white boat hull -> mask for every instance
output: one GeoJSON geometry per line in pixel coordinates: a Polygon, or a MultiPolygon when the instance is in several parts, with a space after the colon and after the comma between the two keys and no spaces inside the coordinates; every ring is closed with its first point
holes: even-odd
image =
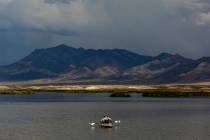
{"type": "Polygon", "coordinates": [[[101,127],[104,128],[112,128],[113,127],[112,123],[102,123],[98,125],[101,127]]]}

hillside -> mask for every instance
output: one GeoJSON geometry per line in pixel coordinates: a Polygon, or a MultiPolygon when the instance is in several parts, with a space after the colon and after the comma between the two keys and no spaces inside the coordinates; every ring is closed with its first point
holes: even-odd
{"type": "Polygon", "coordinates": [[[78,48],[70,47],[63,44],[58,46],[50,48],[41,49],[37,49],[27,56],[19,61],[10,65],[0,67],[0,81],[21,81],[43,79],[54,80],[66,82],[70,82],[74,81],[81,82],[106,82],[139,83],[164,83],[187,82],[193,82],[210,81],[210,58],[206,57],[196,60],[186,58],[178,54],[161,53],[157,56],[146,56],[131,52],[126,50],[120,49],[106,49],[102,50],[78,48]]]}

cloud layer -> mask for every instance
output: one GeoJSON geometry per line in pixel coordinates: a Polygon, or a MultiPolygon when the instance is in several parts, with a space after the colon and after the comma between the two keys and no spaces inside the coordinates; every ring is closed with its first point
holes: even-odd
{"type": "Polygon", "coordinates": [[[35,48],[47,47],[62,43],[89,48],[122,48],[131,50],[140,53],[150,55],[155,55],[162,52],[180,53],[187,56],[196,58],[205,55],[209,55],[210,45],[208,37],[210,34],[210,4],[208,0],[128,0],[43,0],[0,0],[0,36],[2,40],[0,43],[0,64],[4,64],[12,62],[24,56],[35,48]]]}
{"type": "Polygon", "coordinates": [[[10,30],[10,29],[15,30],[19,30],[28,31],[26,30],[44,31],[54,33],[59,33],[59,31],[62,35],[64,31],[67,35],[68,31],[71,35],[72,30],[74,32],[86,26],[97,24],[99,22],[105,22],[106,16],[101,12],[102,8],[98,1],[93,2],[90,6],[88,1],[80,0],[59,0],[61,1],[53,0],[0,0],[1,9],[0,20],[1,29],[10,30]],[[98,8],[100,11],[95,12],[98,8]]]}

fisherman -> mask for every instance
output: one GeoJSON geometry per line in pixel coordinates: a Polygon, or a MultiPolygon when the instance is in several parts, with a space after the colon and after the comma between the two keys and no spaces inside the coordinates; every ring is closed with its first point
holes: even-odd
{"type": "Polygon", "coordinates": [[[101,119],[102,120],[99,122],[103,123],[112,123],[113,121],[111,118],[106,115],[101,119]]]}

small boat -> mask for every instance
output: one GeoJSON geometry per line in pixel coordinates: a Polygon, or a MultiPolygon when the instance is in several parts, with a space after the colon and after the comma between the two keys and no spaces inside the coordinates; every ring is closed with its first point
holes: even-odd
{"type": "Polygon", "coordinates": [[[93,127],[97,126],[96,125],[102,128],[112,128],[113,126],[113,124],[119,124],[122,122],[119,120],[113,121],[110,117],[106,116],[105,116],[100,120],[101,121],[97,123],[97,122],[88,123],[93,127]]]}
{"type": "Polygon", "coordinates": [[[105,128],[112,128],[113,126],[113,121],[110,117],[106,116],[104,116],[101,120],[99,124],[100,127],[105,128]]]}

